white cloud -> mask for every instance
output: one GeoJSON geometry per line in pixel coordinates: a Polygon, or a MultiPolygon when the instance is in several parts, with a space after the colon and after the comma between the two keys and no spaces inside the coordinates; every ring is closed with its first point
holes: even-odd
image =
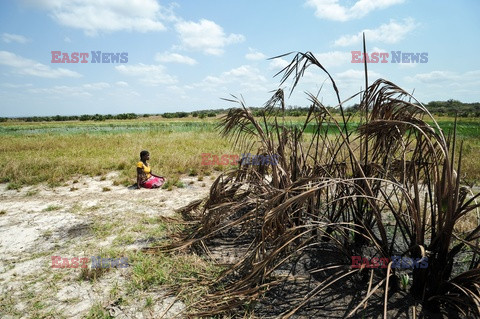
{"type": "Polygon", "coordinates": [[[115,84],[120,87],[128,87],[129,85],[127,82],[123,81],[117,81],[115,84]]]}
{"type": "Polygon", "coordinates": [[[133,1],[127,0],[45,0],[41,1],[23,1],[50,11],[49,12],[51,17],[61,25],[83,30],[87,35],[92,36],[103,33],[126,30],[131,31],[145,32],[152,31],[161,31],[166,29],[164,25],[161,21],[163,8],[154,0],[137,0],[133,1]]]}
{"type": "Polygon", "coordinates": [[[28,43],[29,39],[22,35],[13,34],[7,33],[3,33],[2,36],[1,35],[3,41],[7,43],[16,42],[22,44],[28,43]]]}
{"type": "Polygon", "coordinates": [[[396,4],[404,2],[404,0],[360,0],[350,7],[343,6],[339,4],[339,0],[307,0],[306,5],[315,8],[315,15],[320,18],[324,18],[329,20],[342,21],[346,21],[354,19],[362,18],[370,12],[379,9],[383,9],[396,4]]]}
{"type": "Polygon", "coordinates": [[[391,20],[389,24],[383,24],[376,29],[366,29],[354,35],[346,35],[341,37],[334,42],[334,46],[346,46],[358,44],[362,42],[363,34],[364,32],[366,39],[367,43],[378,42],[391,44],[396,43],[400,41],[405,38],[408,33],[412,31],[418,26],[412,18],[403,19],[403,23],[396,22],[395,20],[391,20]]]}
{"type": "Polygon", "coordinates": [[[155,59],[158,62],[162,62],[167,63],[171,62],[185,64],[190,65],[194,65],[198,62],[196,60],[190,57],[178,54],[179,53],[171,53],[165,52],[161,54],[159,53],[156,54],[155,59]]]}
{"type": "Polygon", "coordinates": [[[146,65],[141,63],[136,65],[123,65],[115,66],[115,69],[121,73],[128,76],[138,77],[139,81],[152,86],[156,86],[164,84],[173,84],[177,82],[177,79],[173,76],[170,75],[165,72],[165,67],[161,65],[146,65]]]}
{"type": "Polygon", "coordinates": [[[34,94],[47,95],[51,95],[57,98],[61,96],[78,97],[89,97],[93,96],[91,93],[87,92],[84,88],[80,87],[75,87],[60,85],[62,86],[56,86],[49,88],[33,88],[28,90],[28,92],[34,94]]]}
{"type": "MultiPolygon", "coordinates": [[[[349,69],[348,70],[334,74],[334,76],[333,77],[337,84],[349,83],[353,82],[358,83],[359,86],[363,85],[364,83],[365,74],[363,70],[359,70],[349,69]]],[[[381,78],[381,74],[378,73],[374,71],[368,71],[368,76],[370,83],[375,80],[379,78],[381,78]]]]}
{"type": "Polygon", "coordinates": [[[272,60],[271,61],[269,64],[269,69],[273,70],[276,72],[278,72],[287,66],[290,62],[282,58],[276,58],[272,60]]]}
{"type": "Polygon", "coordinates": [[[316,58],[327,70],[328,72],[328,69],[333,67],[343,65],[349,63],[351,60],[351,52],[336,51],[332,51],[330,52],[326,52],[314,54],[316,58]]]}
{"type": "Polygon", "coordinates": [[[46,78],[76,77],[81,77],[81,74],[64,68],[52,68],[48,66],[32,60],[22,57],[10,52],[6,51],[0,51],[0,64],[6,65],[13,68],[14,73],[25,75],[28,75],[46,78]]]}
{"type": "Polygon", "coordinates": [[[15,89],[20,88],[32,87],[34,85],[30,83],[24,84],[18,84],[6,83],[2,83],[1,86],[3,87],[15,89]]]}
{"type": "Polygon", "coordinates": [[[111,87],[111,85],[105,82],[99,82],[95,83],[88,83],[78,86],[73,86],[59,85],[48,88],[33,88],[28,90],[29,93],[35,94],[46,95],[50,95],[55,98],[73,97],[78,97],[89,98],[94,96],[95,91],[100,91],[111,87]]]}
{"type": "Polygon", "coordinates": [[[432,71],[428,73],[419,73],[412,77],[407,77],[405,78],[409,81],[413,81],[425,83],[430,84],[436,84],[444,82],[456,81],[460,79],[458,75],[456,73],[448,71],[432,71]]]}
{"type": "Polygon", "coordinates": [[[261,74],[259,70],[248,65],[243,65],[239,67],[232,69],[229,71],[223,73],[223,74],[226,78],[230,77],[242,80],[252,81],[257,82],[266,82],[266,81],[265,77],[261,74]]]}
{"type": "Polygon", "coordinates": [[[73,42],[72,41],[67,35],[64,39],[65,42],[69,43],[73,42]]]}
{"type": "Polygon", "coordinates": [[[220,91],[224,93],[228,90],[226,86],[234,84],[236,88],[241,87],[249,91],[261,91],[266,92],[267,88],[265,86],[267,81],[260,71],[260,70],[249,65],[243,65],[241,66],[222,73],[218,76],[208,76],[204,78],[202,82],[193,85],[193,87],[201,88],[206,91],[220,91]]]}
{"type": "Polygon", "coordinates": [[[263,60],[267,59],[267,56],[261,52],[258,51],[251,48],[249,48],[249,53],[246,54],[245,57],[248,60],[263,60]]]}
{"type": "Polygon", "coordinates": [[[100,90],[108,88],[112,87],[111,86],[109,83],[103,82],[97,82],[95,83],[90,83],[82,85],[83,88],[90,90],[100,90]]]}
{"type": "Polygon", "coordinates": [[[409,82],[419,82],[427,84],[440,85],[445,85],[445,83],[452,85],[468,85],[474,83],[479,86],[480,82],[480,70],[468,71],[469,72],[460,73],[448,71],[440,71],[436,70],[428,73],[421,73],[417,74],[412,77],[404,77],[409,82]]]}
{"type": "Polygon", "coordinates": [[[370,54],[374,52],[382,53],[386,53],[389,52],[384,49],[378,47],[374,47],[370,50],[369,54],[370,52],[370,54]]]}
{"type": "Polygon", "coordinates": [[[183,46],[188,49],[203,51],[205,54],[218,55],[223,54],[226,45],[242,42],[246,39],[242,34],[232,34],[226,35],[221,26],[210,20],[202,19],[199,23],[188,21],[179,22],[174,26],[180,37],[183,46]]]}
{"type": "Polygon", "coordinates": [[[415,90],[415,97],[422,101],[456,99],[464,101],[469,100],[472,102],[478,101],[480,82],[480,70],[476,70],[464,72],[463,73],[459,72],[440,70],[436,70],[425,73],[419,73],[412,76],[408,76],[404,77],[405,87],[403,87],[409,91],[415,90]]]}

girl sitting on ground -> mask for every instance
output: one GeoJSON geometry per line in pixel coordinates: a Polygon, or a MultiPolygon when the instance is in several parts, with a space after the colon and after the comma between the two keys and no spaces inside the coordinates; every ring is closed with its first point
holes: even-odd
{"type": "Polygon", "coordinates": [[[154,175],[151,170],[151,168],[147,162],[150,158],[149,156],[149,152],[145,150],[140,152],[140,160],[137,164],[137,188],[140,189],[140,187],[149,188],[158,188],[162,186],[165,182],[165,178],[160,176],[154,175]]]}

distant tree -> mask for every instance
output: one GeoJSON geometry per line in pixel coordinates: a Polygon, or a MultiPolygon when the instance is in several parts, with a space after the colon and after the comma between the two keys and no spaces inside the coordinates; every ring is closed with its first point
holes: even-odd
{"type": "Polygon", "coordinates": [[[184,118],[189,116],[189,113],[187,112],[176,112],[174,113],[164,113],[163,112],[162,117],[167,118],[184,118]]]}

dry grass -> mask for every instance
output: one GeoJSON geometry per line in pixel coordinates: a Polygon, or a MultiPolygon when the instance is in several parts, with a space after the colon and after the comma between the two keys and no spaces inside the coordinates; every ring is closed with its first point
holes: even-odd
{"type": "Polygon", "coordinates": [[[150,151],[151,157],[150,163],[154,173],[165,176],[169,179],[182,174],[193,173],[203,175],[210,174],[213,169],[224,169],[221,167],[201,166],[201,153],[206,152],[217,154],[232,153],[231,148],[226,141],[213,132],[164,132],[146,131],[148,132],[96,134],[66,134],[4,135],[0,141],[0,178],[2,182],[8,182],[13,189],[26,185],[46,182],[54,186],[80,175],[100,176],[114,170],[121,170],[121,176],[117,183],[128,185],[135,183],[136,173],[135,167],[141,150],[146,149],[150,151]]]}

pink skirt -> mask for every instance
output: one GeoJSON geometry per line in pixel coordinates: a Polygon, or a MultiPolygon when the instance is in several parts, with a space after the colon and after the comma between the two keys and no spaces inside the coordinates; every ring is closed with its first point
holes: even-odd
{"type": "Polygon", "coordinates": [[[152,176],[140,186],[151,189],[152,188],[156,188],[161,187],[164,183],[166,178],[160,177],[161,178],[152,176]]]}

